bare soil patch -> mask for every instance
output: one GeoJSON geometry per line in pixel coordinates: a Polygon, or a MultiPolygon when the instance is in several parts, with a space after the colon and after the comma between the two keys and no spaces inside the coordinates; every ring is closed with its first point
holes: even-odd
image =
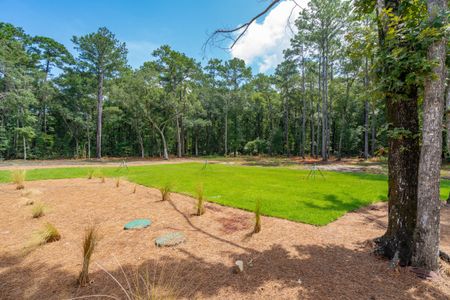
{"type": "MultiPolygon", "coordinates": [[[[100,267],[104,268],[126,285],[121,269],[132,278],[136,268],[164,271],[179,282],[185,298],[243,299],[450,299],[449,278],[445,276],[434,282],[418,280],[407,268],[395,270],[390,269],[387,262],[372,255],[370,240],[384,233],[386,222],[386,204],[378,204],[350,213],[325,227],[317,227],[263,216],[261,233],[252,236],[253,214],[208,203],[206,214],[200,217],[195,216],[195,199],[173,193],[170,201],[161,202],[159,190],[139,186],[133,195],[135,185],[124,181],[117,189],[112,178],[102,184],[99,180],[76,179],[33,182],[27,182],[25,191],[16,191],[13,185],[0,185],[0,299],[61,299],[87,295],[108,295],[126,298],[120,288],[100,267]],[[84,228],[93,221],[99,224],[102,238],[90,269],[91,285],[78,289],[76,282],[82,264],[81,247],[84,228]],[[22,249],[34,232],[47,222],[53,223],[62,235],[61,240],[41,247],[24,257],[22,249]],[[157,248],[154,244],[155,237],[174,231],[183,231],[187,238],[186,242],[173,248],[157,248]],[[154,222],[147,230],[125,231],[123,225],[136,218],[149,218],[154,222]],[[46,204],[48,210],[41,219],[32,219],[30,207],[25,204],[30,200],[46,204]],[[244,272],[236,274],[232,272],[237,259],[244,262],[244,272]]],[[[450,208],[442,210],[442,248],[450,253],[450,208]]]]}

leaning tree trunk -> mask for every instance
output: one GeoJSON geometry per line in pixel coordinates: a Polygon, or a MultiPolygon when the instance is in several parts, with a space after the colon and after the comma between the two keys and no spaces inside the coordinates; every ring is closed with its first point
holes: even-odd
{"type": "MultiPolygon", "coordinates": [[[[439,268],[440,215],[440,177],[442,146],[442,128],[444,105],[444,99],[446,72],[446,67],[445,63],[446,57],[446,41],[443,37],[442,39],[432,44],[428,50],[428,59],[431,61],[437,61],[438,63],[433,69],[432,74],[426,79],[425,86],[423,108],[423,121],[422,146],[420,156],[418,192],[417,222],[414,240],[414,253],[412,261],[413,266],[436,272],[439,268]]],[[[433,22],[439,13],[446,11],[447,7],[447,0],[428,0],[427,7],[430,18],[433,22]]]]}
{"type": "Polygon", "coordinates": [[[102,73],[99,74],[98,89],[97,106],[98,116],[97,123],[96,150],[97,158],[101,160],[102,154],[102,125],[103,103],[103,85],[104,77],[102,73]]]}

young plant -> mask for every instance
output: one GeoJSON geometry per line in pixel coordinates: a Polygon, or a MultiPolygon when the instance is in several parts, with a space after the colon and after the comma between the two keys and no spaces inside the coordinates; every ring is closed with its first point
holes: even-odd
{"type": "Polygon", "coordinates": [[[79,275],[78,280],[78,284],[82,287],[86,286],[89,281],[89,268],[92,255],[95,250],[100,239],[97,225],[91,225],[86,228],[83,241],[83,260],[82,269],[79,275]]]}
{"type": "Polygon", "coordinates": [[[59,240],[60,240],[61,236],[57,229],[51,224],[50,223],[46,223],[42,229],[34,233],[33,237],[32,238],[25,246],[23,250],[23,254],[27,254],[33,251],[40,246],[49,243],[55,242],[59,240]]]}
{"type": "Polygon", "coordinates": [[[253,233],[259,233],[261,230],[261,202],[259,198],[256,202],[255,211],[254,209],[255,217],[255,224],[254,228],[253,233]]]}
{"type": "Polygon", "coordinates": [[[55,226],[50,223],[46,223],[41,231],[39,231],[40,245],[41,245],[58,241],[62,238],[55,226]]]}
{"type": "Polygon", "coordinates": [[[39,218],[45,215],[45,208],[44,204],[40,203],[36,203],[32,208],[32,217],[35,218],[39,218]]]}
{"type": "Polygon", "coordinates": [[[95,171],[94,169],[90,169],[88,172],[88,177],[86,177],[90,180],[93,178],[95,171]]]}
{"type": "Polygon", "coordinates": [[[196,204],[197,212],[197,216],[200,216],[204,214],[205,213],[204,200],[204,191],[203,184],[199,184],[197,187],[196,193],[197,199],[197,206],[196,204]]]}
{"type": "Polygon", "coordinates": [[[170,183],[166,183],[164,186],[159,189],[161,193],[162,201],[165,201],[170,200],[170,196],[172,189],[172,187],[170,183]]]}
{"type": "MultiPolygon", "coordinates": [[[[122,290],[124,299],[133,300],[142,300],[146,299],[150,300],[169,299],[194,299],[194,295],[198,285],[194,280],[198,280],[194,274],[189,274],[193,271],[185,266],[177,265],[170,265],[165,262],[161,263],[155,262],[152,266],[148,265],[137,269],[130,273],[126,273],[119,263],[119,268],[122,272],[122,277],[111,273],[98,263],[97,266],[105,272],[118,286],[122,290]]],[[[92,298],[104,297],[105,295],[91,295],[92,298]]],[[[118,299],[116,295],[112,296],[106,295],[109,298],[118,299]]]]}
{"type": "Polygon", "coordinates": [[[16,189],[19,190],[21,190],[25,188],[24,183],[26,179],[26,171],[24,170],[13,170],[11,173],[11,178],[12,182],[16,185],[16,189]]]}

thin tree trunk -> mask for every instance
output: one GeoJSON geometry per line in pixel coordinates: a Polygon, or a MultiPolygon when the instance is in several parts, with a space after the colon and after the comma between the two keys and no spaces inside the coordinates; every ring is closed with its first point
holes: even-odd
{"type": "Polygon", "coordinates": [[[177,147],[177,157],[180,158],[182,157],[181,132],[179,116],[177,113],[176,122],[176,129],[177,147]]]}
{"type": "Polygon", "coordinates": [[[25,135],[24,134],[22,138],[23,140],[23,152],[24,160],[27,160],[27,148],[25,135]]]}
{"type": "Polygon", "coordinates": [[[288,156],[290,156],[289,137],[289,106],[287,97],[285,95],[284,104],[284,142],[285,154],[288,156]]]}
{"type": "MultiPolygon", "coordinates": [[[[366,99],[364,103],[364,159],[368,160],[369,156],[369,102],[366,94],[366,99]]],[[[365,72],[364,79],[364,84],[365,92],[368,93],[369,76],[368,71],[368,59],[366,56],[365,60],[365,64],[364,71],[365,72]]]]}
{"type": "Polygon", "coordinates": [[[371,130],[371,155],[374,156],[375,156],[376,146],[376,130],[377,122],[376,118],[375,107],[373,107],[372,111],[371,130]]]}
{"type": "Polygon", "coordinates": [[[447,83],[446,102],[446,118],[447,140],[447,156],[450,157],[450,74],[447,74],[447,83]]]}
{"type": "Polygon", "coordinates": [[[228,154],[228,105],[226,104],[225,110],[225,114],[224,119],[225,117],[224,132],[224,156],[227,156],[228,154]]]}
{"type": "Polygon", "coordinates": [[[103,85],[104,77],[103,73],[99,73],[98,90],[98,95],[97,99],[98,101],[97,106],[98,116],[97,123],[96,150],[97,158],[101,160],[102,154],[102,125],[103,103],[103,85]]]}
{"type": "Polygon", "coordinates": [[[305,60],[303,50],[303,46],[302,48],[302,118],[301,139],[301,143],[300,154],[303,159],[305,158],[305,154],[306,134],[306,97],[305,76],[305,60]]]}
{"type": "Polygon", "coordinates": [[[139,143],[141,152],[141,158],[145,158],[145,151],[143,139],[141,134],[139,132],[138,134],[139,143]]]}
{"type": "MultiPolygon", "coordinates": [[[[437,61],[438,63],[433,69],[432,73],[426,81],[425,86],[423,108],[423,123],[422,144],[420,156],[419,172],[417,218],[417,223],[414,238],[414,254],[412,260],[413,266],[422,268],[432,271],[438,271],[439,267],[440,218],[440,178],[442,143],[442,128],[444,105],[446,70],[445,59],[446,61],[446,38],[442,39],[432,44],[428,50],[428,59],[431,61],[437,61]]],[[[447,11],[447,0],[428,0],[427,5],[430,21],[434,21],[438,14],[447,11]]]]}
{"type": "Polygon", "coordinates": [[[315,121],[314,114],[313,95],[313,83],[311,80],[310,85],[310,94],[311,92],[310,99],[310,115],[311,113],[310,120],[310,127],[311,151],[311,156],[314,157],[315,157],[315,146],[314,148],[315,142],[315,121]]]}
{"type": "Polygon", "coordinates": [[[317,138],[315,148],[316,148],[315,153],[316,151],[316,158],[318,158],[319,153],[320,137],[321,119],[319,115],[320,109],[320,105],[318,100],[317,105],[317,111],[318,115],[317,122],[317,128],[316,132],[317,138]]]}

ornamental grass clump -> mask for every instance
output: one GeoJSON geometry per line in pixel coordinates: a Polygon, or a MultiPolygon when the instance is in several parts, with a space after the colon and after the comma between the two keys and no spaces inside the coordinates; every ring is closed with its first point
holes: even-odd
{"type": "Polygon", "coordinates": [[[205,213],[204,200],[204,191],[203,184],[199,184],[197,187],[196,193],[197,203],[196,207],[197,209],[197,216],[200,216],[204,214],[205,213]]]}
{"type": "Polygon", "coordinates": [[[45,205],[41,203],[36,203],[32,208],[32,217],[37,219],[45,215],[45,205]]]}
{"type": "Polygon", "coordinates": [[[261,201],[259,198],[256,202],[255,211],[254,209],[255,217],[255,224],[254,228],[253,233],[259,233],[261,230],[261,201]]]}
{"type": "Polygon", "coordinates": [[[82,287],[86,286],[89,282],[89,268],[92,256],[95,250],[100,239],[98,227],[96,224],[88,226],[85,230],[85,233],[83,239],[83,250],[82,248],[83,258],[82,269],[79,275],[78,280],[78,284],[82,287]]]}
{"type": "Polygon", "coordinates": [[[25,183],[26,177],[26,171],[24,170],[13,170],[11,173],[11,178],[12,182],[16,185],[16,189],[19,190],[21,190],[25,188],[24,181],[25,183]]]}
{"type": "Polygon", "coordinates": [[[170,196],[172,189],[172,185],[170,183],[166,183],[164,186],[159,189],[161,194],[162,201],[165,201],[170,200],[170,196]]]}
{"type": "Polygon", "coordinates": [[[86,177],[90,180],[93,179],[95,171],[94,169],[90,169],[89,171],[88,169],[88,177],[86,177]]]}

